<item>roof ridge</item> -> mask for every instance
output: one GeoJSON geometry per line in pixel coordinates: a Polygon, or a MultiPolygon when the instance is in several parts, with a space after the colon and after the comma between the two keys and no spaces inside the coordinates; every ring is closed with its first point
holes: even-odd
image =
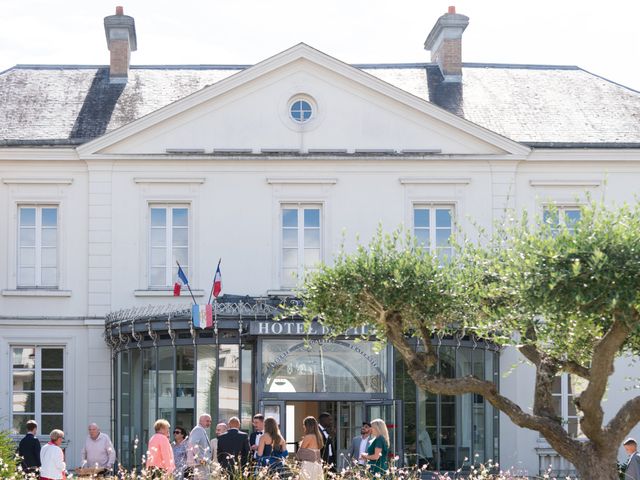
{"type": "Polygon", "coordinates": [[[556,69],[559,70],[581,70],[580,66],[572,65],[564,65],[542,64],[525,64],[503,63],[494,63],[472,62],[463,62],[461,66],[469,68],[500,68],[523,69],[529,69],[552,70],[556,69]]]}
{"type": "MultiPolygon", "coordinates": [[[[530,64],[498,63],[488,62],[463,62],[462,66],[468,68],[496,68],[552,70],[556,69],[563,70],[581,70],[594,75],[599,76],[578,66],[574,65],[530,64]]],[[[198,70],[216,69],[225,70],[245,69],[254,65],[250,64],[142,64],[140,65],[131,65],[130,69],[167,70],[183,69],[198,70]]],[[[85,69],[108,68],[107,64],[18,64],[1,72],[0,75],[14,69],[34,69],[43,70],[66,69],[85,69]]],[[[425,62],[400,62],[398,63],[353,63],[351,66],[362,69],[403,68],[424,68],[437,66],[437,63],[425,62]]]]}

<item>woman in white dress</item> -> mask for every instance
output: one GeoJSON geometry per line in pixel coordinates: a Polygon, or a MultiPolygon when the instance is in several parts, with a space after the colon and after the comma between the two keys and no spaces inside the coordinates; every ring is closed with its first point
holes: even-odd
{"type": "Polygon", "coordinates": [[[322,435],[318,427],[317,421],[312,415],[304,419],[303,423],[304,435],[296,455],[301,464],[300,480],[321,480],[323,477],[323,470],[320,450],[324,443],[322,435]]]}

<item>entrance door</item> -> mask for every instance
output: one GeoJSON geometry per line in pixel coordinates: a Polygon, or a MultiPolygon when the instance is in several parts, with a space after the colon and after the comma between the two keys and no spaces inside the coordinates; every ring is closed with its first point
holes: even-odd
{"type": "Polygon", "coordinates": [[[398,457],[397,464],[400,466],[407,464],[404,457],[404,434],[403,407],[401,400],[391,400],[393,401],[370,402],[365,403],[366,418],[369,422],[375,419],[381,419],[385,421],[389,434],[390,443],[389,454],[390,458],[398,457]]]}
{"type": "Polygon", "coordinates": [[[271,409],[265,411],[265,417],[270,416],[270,412],[284,412],[284,420],[281,413],[280,429],[287,442],[289,452],[295,452],[298,443],[303,435],[303,420],[308,416],[314,416],[317,420],[322,413],[329,413],[333,420],[333,433],[336,451],[337,465],[338,469],[347,468],[351,462],[348,453],[353,438],[359,435],[362,422],[366,420],[364,402],[352,401],[288,401],[284,402],[267,401],[263,402],[264,409],[271,409]]]}
{"type": "Polygon", "coordinates": [[[347,456],[353,438],[360,435],[360,430],[363,422],[379,418],[383,419],[388,427],[391,445],[389,450],[391,457],[399,457],[398,464],[405,465],[403,453],[404,437],[403,432],[402,401],[396,401],[295,401],[265,400],[260,403],[260,411],[264,413],[265,417],[274,417],[278,422],[282,433],[287,443],[287,450],[292,453],[296,451],[297,445],[303,435],[302,421],[308,416],[314,416],[317,420],[321,413],[328,412],[333,419],[333,426],[337,456],[338,470],[348,467],[353,460],[347,456]]]}

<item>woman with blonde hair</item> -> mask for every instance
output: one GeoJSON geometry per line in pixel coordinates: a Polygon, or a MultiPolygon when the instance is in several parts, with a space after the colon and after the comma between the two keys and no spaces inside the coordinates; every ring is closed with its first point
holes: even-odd
{"type": "Polygon", "coordinates": [[[155,433],[149,441],[147,453],[146,468],[153,471],[152,478],[163,478],[166,474],[170,474],[175,470],[175,466],[173,452],[169,439],[169,435],[170,425],[168,421],[161,419],[155,422],[154,427],[155,433]]]}
{"type": "Polygon", "coordinates": [[[272,417],[267,417],[264,422],[264,433],[260,437],[257,450],[258,456],[258,465],[261,467],[269,467],[269,471],[280,473],[283,469],[283,459],[288,456],[288,452],[286,448],[286,442],[280,431],[276,420],[272,417]]]}
{"type": "Polygon", "coordinates": [[[390,443],[388,430],[385,422],[381,419],[376,419],[371,422],[371,433],[375,438],[369,445],[366,453],[361,454],[361,458],[367,461],[371,473],[374,475],[378,473],[383,475],[386,474],[389,468],[388,463],[388,455],[390,443]]]}
{"type": "Polygon", "coordinates": [[[66,465],[64,461],[64,454],[61,448],[61,445],[64,439],[64,431],[57,429],[50,431],[50,442],[43,446],[40,452],[41,465],[40,470],[40,476],[31,478],[39,478],[53,480],[60,480],[66,478],[66,465]]]}
{"type": "Polygon", "coordinates": [[[317,420],[312,416],[304,418],[303,425],[304,435],[301,443],[296,455],[301,464],[300,480],[321,480],[323,476],[322,460],[320,451],[324,444],[324,439],[319,429],[317,420]]]}

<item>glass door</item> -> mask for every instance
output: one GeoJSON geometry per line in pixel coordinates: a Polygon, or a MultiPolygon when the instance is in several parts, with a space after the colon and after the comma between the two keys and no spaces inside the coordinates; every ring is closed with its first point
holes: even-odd
{"type": "Polygon", "coordinates": [[[403,409],[402,400],[390,400],[392,401],[365,402],[365,417],[369,422],[379,418],[385,421],[389,434],[390,443],[389,454],[390,464],[393,459],[397,457],[396,463],[399,467],[405,464],[404,455],[403,409]]]}
{"type": "Polygon", "coordinates": [[[360,402],[342,401],[337,403],[335,428],[336,434],[337,460],[338,472],[351,466],[353,460],[348,455],[354,437],[359,437],[362,424],[367,418],[365,414],[364,404],[360,402]]]}

